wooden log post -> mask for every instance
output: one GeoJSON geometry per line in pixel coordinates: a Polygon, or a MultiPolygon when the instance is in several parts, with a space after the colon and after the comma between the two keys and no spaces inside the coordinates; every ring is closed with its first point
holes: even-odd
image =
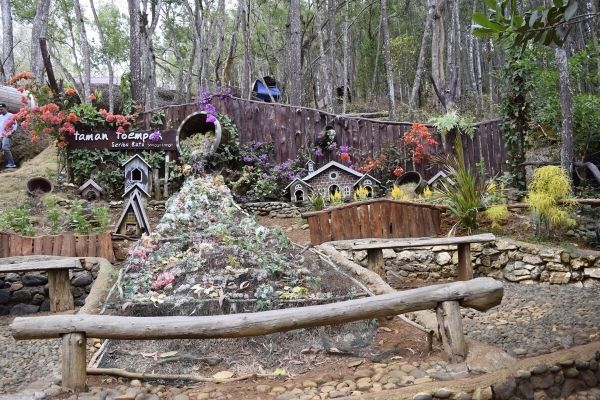
{"type": "Polygon", "coordinates": [[[55,270],[48,270],[48,278],[49,292],[50,308],[51,312],[60,312],[74,309],[74,300],[70,288],[69,269],[57,269],[55,270]]]}
{"type": "Polygon", "coordinates": [[[460,312],[460,306],[458,301],[445,301],[438,304],[436,311],[438,323],[438,328],[439,332],[445,352],[450,363],[459,363],[465,361],[467,354],[467,348],[464,336],[462,320],[460,312]]]}
{"type": "Polygon", "coordinates": [[[374,272],[383,277],[384,277],[385,273],[384,266],[383,249],[368,249],[368,269],[374,272]]]}
{"type": "Polygon", "coordinates": [[[62,388],[78,393],[86,390],[86,334],[78,332],[62,335],[62,364],[61,368],[62,376],[62,388]]]}
{"type": "Polygon", "coordinates": [[[458,251],[458,279],[464,281],[473,279],[473,268],[472,264],[470,247],[470,243],[460,243],[457,245],[458,251]]]}

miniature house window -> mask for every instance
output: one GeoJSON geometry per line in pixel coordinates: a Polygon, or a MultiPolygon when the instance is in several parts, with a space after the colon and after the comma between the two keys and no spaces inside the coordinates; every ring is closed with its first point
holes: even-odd
{"type": "Polygon", "coordinates": [[[368,194],[367,197],[370,198],[374,197],[373,196],[373,188],[370,186],[365,186],[363,187],[367,190],[368,194]]]}
{"type": "Polygon", "coordinates": [[[372,184],[371,180],[367,179],[364,181],[364,185],[369,186],[367,185],[372,185],[372,184]]]}
{"type": "Polygon", "coordinates": [[[294,195],[297,202],[300,202],[304,201],[304,191],[300,189],[301,190],[296,190],[294,195]]]}
{"type": "Polygon", "coordinates": [[[323,196],[327,196],[328,193],[327,188],[323,188],[322,187],[321,192],[323,196]]]}
{"type": "Polygon", "coordinates": [[[335,185],[331,185],[329,188],[329,194],[334,194],[338,191],[340,191],[339,186],[335,185]]]}
{"type": "Polygon", "coordinates": [[[335,171],[332,172],[331,171],[329,175],[330,179],[336,180],[338,177],[338,173],[335,171]]]}
{"type": "Polygon", "coordinates": [[[349,195],[351,194],[351,188],[347,186],[345,187],[344,188],[344,195],[348,196],[349,195]]]}
{"type": "Polygon", "coordinates": [[[142,171],[138,168],[134,168],[131,172],[131,181],[137,182],[141,182],[142,180],[142,171]]]}

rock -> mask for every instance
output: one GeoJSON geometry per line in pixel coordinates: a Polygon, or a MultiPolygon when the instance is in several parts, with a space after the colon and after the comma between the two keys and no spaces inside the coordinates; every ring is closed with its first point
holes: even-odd
{"type": "Polygon", "coordinates": [[[75,286],[80,287],[85,286],[93,282],[93,278],[92,274],[88,271],[84,271],[86,270],[75,273],[74,276],[71,281],[72,285],[75,286]]]}
{"type": "Polygon", "coordinates": [[[568,283],[571,277],[571,273],[569,272],[552,272],[549,278],[549,282],[552,284],[564,284],[568,283]]]}
{"type": "Polygon", "coordinates": [[[30,314],[37,313],[39,310],[39,306],[36,305],[24,304],[21,303],[14,306],[12,308],[10,312],[10,315],[15,315],[30,314]]]}
{"type": "Polygon", "coordinates": [[[33,297],[31,301],[32,304],[38,306],[42,304],[46,297],[38,293],[36,293],[33,297]]]}
{"type": "Polygon", "coordinates": [[[426,392],[422,392],[415,394],[412,398],[412,400],[431,400],[432,398],[431,394],[430,394],[426,392]]]}
{"type": "Polygon", "coordinates": [[[386,259],[392,259],[396,258],[396,252],[392,249],[383,249],[383,258],[386,259]]]}
{"type": "MultiPolygon", "coordinates": [[[[11,151],[15,162],[19,164],[24,161],[32,159],[48,146],[48,140],[43,136],[47,135],[40,135],[41,140],[37,141],[32,141],[32,136],[30,131],[19,127],[12,137],[13,138],[11,151]]],[[[3,160],[3,152],[1,155],[3,160]]]]}
{"type": "Polygon", "coordinates": [[[171,399],[174,400],[190,400],[189,396],[188,396],[184,394],[178,394],[171,399]]]}
{"type": "Polygon", "coordinates": [[[333,391],[329,392],[329,398],[336,398],[345,397],[349,395],[349,392],[347,391],[333,391]]]}
{"type": "Polygon", "coordinates": [[[20,303],[28,303],[32,300],[32,295],[30,290],[24,288],[20,290],[13,292],[11,298],[11,302],[20,303]]]}
{"type": "Polygon", "coordinates": [[[575,392],[587,389],[586,385],[581,381],[577,379],[566,379],[562,387],[561,393],[559,394],[563,397],[566,397],[570,395],[575,392]]]}
{"type": "Polygon", "coordinates": [[[534,390],[543,389],[547,389],[553,385],[554,381],[554,377],[549,373],[545,373],[547,374],[537,375],[533,375],[530,380],[531,384],[534,389],[534,390]]]}
{"type": "Polygon", "coordinates": [[[517,390],[517,394],[526,399],[533,399],[534,397],[534,391],[532,385],[528,382],[523,382],[518,385],[517,390]]]}
{"type": "Polygon", "coordinates": [[[565,377],[568,378],[575,378],[579,375],[579,371],[575,368],[568,368],[564,373],[565,377]]]}
{"type": "Polygon", "coordinates": [[[577,360],[575,362],[575,368],[580,371],[585,370],[589,368],[589,361],[577,360]]]}
{"type": "Polygon", "coordinates": [[[449,398],[451,396],[452,392],[446,388],[439,388],[441,389],[437,389],[434,393],[434,397],[436,398],[443,399],[449,398]]]}
{"type": "Polygon", "coordinates": [[[511,399],[516,388],[516,380],[511,377],[502,383],[496,384],[492,386],[492,388],[494,395],[494,399],[503,400],[507,400],[511,399]]]}
{"type": "Polygon", "coordinates": [[[23,275],[21,279],[21,283],[22,282],[24,286],[36,286],[45,285],[48,281],[48,280],[47,276],[42,275],[39,273],[26,273],[28,274],[23,275]]]}
{"type": "Polygon", "coordinates": [[[595,278],[600,279],[600,268],[585,268],[584,271],[584,276],[587,277],[595,278]]]}
{"type": "Polygon", "coordinates": [[[446,252],[440,252],[442,253],[438,253],[435,257],[435,262],[439,265],[445,265],[449,264],[452,260],[452,258],[450,254],[446,252]]]}
{"type": "Polygon", "coordinates": [[[419,369],[414,369],[410,371],[409,374],[410,375],[417,379],[422,378],[427,376],[427,373],[419,369]]]}
{"type": "Polygon", "coordinates": [[[587,266],[587,262],[579,258],[574,258],[576,259],[571,259],[570,265],[573,270],[579,270],[583,267],[587,266]]]}
{"type": "Polygon", "coordinates": [[[364,391],[369,389],[373,386],[370,378],[361,378],[356,382],[356,386],[358,390],[364,391]]]}
{"type": "Polygon", "coordinates": [[[9,289],[0,289],[0,304],[5,304],[9,302],[10,297],[10,293],[11,293],[9,289]]]}
{"type": "Polygon", "coordinates": [[[257,385],[255,388],[257,392],[261,393],[265,393],[267,392],[272,388],[268,385],[257,385]]]}
{"type": "Polygon", "coordinates": [[[493,397],[492,387],[488,386],[487,387],[481,388],[480,387],[476,388],[472,396],[473,400],[491,400],[493,397]]]}
{"type": "Polygon", "coordinates": [[[527,254],[524,256],[522,261],[527,264],[531,264],[536,265],[540,264],[544,261],[539,257],[540,256],[527,254]]]}
{"type": "Polygon", "coordinates": [[[536,366],[531,370],[531,373],[536,375],[540,375],[548,371],[548,367],[547,366],[543,364],[540,364],[536,366]]]}
{"type": "Polygon", "coordinates": [[[356,370],[353,375],[357,378],[369,378],[373,376],[375,372],[373,370],[365,368],[361,368],[361,369],[356,370]]]}
{"type": "Polygon", "coordinates": [[[130,384],[131,387],[141,387],[142,385],[141,381],[137,379],[132,379],[134,380],[131,380],[129,384],[130,384]]]}

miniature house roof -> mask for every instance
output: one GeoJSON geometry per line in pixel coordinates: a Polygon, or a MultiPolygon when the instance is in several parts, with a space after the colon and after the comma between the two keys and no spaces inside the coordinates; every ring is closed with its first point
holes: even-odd
{"type": "Polygon", "coordinates": [[[443,171],[439,171],[430,179],[427,182],[430,186],[436,182],[441,180],[445,180],[449,183],[453,185],[454,185],[454,181],[443,171]]]}
{"type": "Polygon", "coordinates": [[[368,174],[365,174],[359,179],[355,182],[354,186],[356,186],[360,184],[364,181],[368,179],[372,180],[375,183],[380,186],[381,186],[381,182],[375,178],[368,174]]]}
{"type": "Polygon", "coordinates": [[[331,161],[312,173],[301,179],[306,182],[325,171],[330,168],[336,167],[346,172],[359,178],[363,178],[363,174],[358,172],[339,163],[335,161],[331,161]]]}
{"type": "Polygon", "coordinates": [[[135,190],[139,190],[141,192],[147,197],[151,197],[149,193],[145,190],[143,186],[138,183],[133,183],[130,187],[126,189],[124,195],[121,197],[124,198],[132,194],[135,190]]]}
{"type": "Polygon", "coordinates": [[[124,167],[132,162],[136,158],[140,160],[150,169],[151,167],[139,154],[135,154],[122,164],[122,167],[124,167]]]}
{"type": "Polygon", "coordinates": [[[312,189],[312,187],[306,182],[299,178],[295,178],[292,182],[287,185],[284,190],[287,190],[296,183],[299,183],[308,188],[312,189]]]}
{"type": "Polygon", "coordinates": [[[141,197],[139,192],[133,192],[124,208],[122,213],[116,225],[116,231],[119,231],[119,229],[124,222],[127,215],[130,210],[133,210],[137,222],[140,227],[144,229],[147,234],[151,234],[149,221],[146,214],[141,197]]]}
{"type": "Polygon", "coordinates": [[[81,185],[78,189],[78,193],[81,193],[89,187],[91,186],[92,187],[97,190],[100,194],[103,194],[104,192],[102,188],[92,179],[88,179],[86,182],[81,185]]]}

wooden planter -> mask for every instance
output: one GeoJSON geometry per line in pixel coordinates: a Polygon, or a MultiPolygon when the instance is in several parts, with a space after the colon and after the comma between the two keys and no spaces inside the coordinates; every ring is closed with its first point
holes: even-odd
{"type": "Polygon", "coordinates": [[[4,233],[0,233],[0,257],[28,256],[29,255],[48,255],[70,257],[101,257],[113,262],[114,257],[111,234],[109,232],[98,235],[76,235],[72,233],[66,233],[59,235],[53,235],[30,237],[4,233]]]}

